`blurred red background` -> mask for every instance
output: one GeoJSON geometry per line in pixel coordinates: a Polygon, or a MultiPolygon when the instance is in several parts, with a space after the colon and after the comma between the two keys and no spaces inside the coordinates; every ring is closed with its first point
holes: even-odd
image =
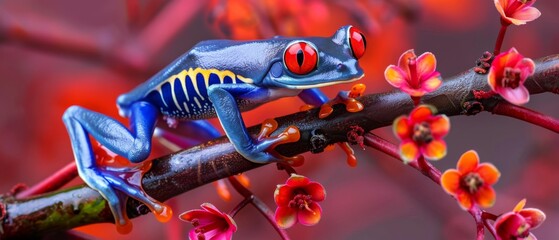
{"type": "MultiPolygon", "coordinates": [[[[0,1],[0,192],[6,192],[17,183],[34,184],[73,160],[68,137],[61,119],[63,111],[71,105],[80,105],[117,118],[116,97],[143,81],[201,40],[219,38],[254,39],[278,35],[295,36],[330,35],[342,25],[352,24],[367,32],[367,52],[360,62],[366,74],[367,93],[391,91],[383,76],[384,67],[395,63],[402,52],[413,47],[418,54],[429,50],[437,56],[439,70],[444,79],[472,67],[484,51],[492,51],[499,27],[499,17],[492,1],[391,0],[359,1],[278,0],[186,1],[147,0],[143,1],[83,1],[55,0],[48,3],[34,0],[0,1]]],[[[293,239],[471,239],[476,235],[473,219],[435,184],[419,173],[374,150],[356,150],[359,161],[357,168],[346,167],[344,153],[339,149],[318,155],[306,154],[307,163],[297,171],[325,185],[328,196],[322,204],[324,217],[318,225],[311,227],[296,226],[288,230],[293,239]]],[[[446,140],[449,146],[447,158],[433,164],[442,170],[454,167],[460,155],[471,148],[477,150],[483,162],[490,161],[501,170],[502,178],[496,185],[498,203],[488,211],[498,214],[511,210],[520,199],[528,198],[528,207],[538,207],[547,214],[547,221],[534,233],[543,240],[559,236],[559,170],[559,135],[514,119],[483,113],[472,117],[461,116],[451,118],[452,128],[446,140]]],[[[559,53],[559,4],[554,1],[539,1],[534,5],[543,13],[540,18],[524,26],[510,27],[503,45],[504,50],[514,46],[526,57],[537,58],[559,53]]],[[[112,224],[100,224],[78,229],[99,238],[139,239],[170,238],[165,226],[149,215],[133,220],[135,228],[129,235],[118,235],[112,224]]],[[[238,225],[237,239],[270,239],[279,238],[270,225],[250,206],[240,212],[235,219],[238,225]]],[[[177,197],[176,214],[199,206],[202,202],[211,202],[224,211],[232,209],[242,198],[234,192],[230,203],[219,199],[212,186],[205,186],[177,197]]],[[[285,173],[276,171],[274,166],[267,166],[247,173],[252,180],[251,189],[274,209],[273,194],[276,185],[285,182],[285,173]]],[[[263,119],[296,112],[302,103],[297,97],[268,104],[244,115],[247,125],[259,124],[263,119]]],[[[529,107],[559,119],[558,97],[550,94],[532,96],[529,107]]],[[[173,220],[182,230],[180,237],[185,238],[191,224],[173,220]]],[[[395,142],[390,127],[374,131],[395,142]]],[[[325,90],[331,97],[350,85],[330,87],[325,90]]],[[[169,153],[161,146],[156,146],[154,156],[169,153]]]]}

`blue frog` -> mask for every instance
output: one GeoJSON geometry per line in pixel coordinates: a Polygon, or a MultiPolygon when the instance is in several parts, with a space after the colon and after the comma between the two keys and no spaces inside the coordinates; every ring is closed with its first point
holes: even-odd
{"type": "Polygon", "coordinates": [[[97,165],[90,141],[90,135],[108,149],[134,163],[145,161],[151,150],[151,141],[155,130],[170,131],[175,129],[178,135],[197,135],[199,139],[208,139],[221,135],[205,119],[217,116],[227,136],[238,152],[247,159],[256,163],[267,163],[280,160],[276,154],[271,154],[271,148],[279,142],[278,138],[253,139],[247,131],[240,113],[279,98],[298,95],[308,104],[319,105],[329,100],[316,88],[335,84],[351,82],[362,78],[364,74],[357,61],[364,54],[366,43],[362,32],[351,26],[343,26],[331,37],[319,37],[297,38],[276,37],[271,39],[250,41],[216,40],[202,41],[151,78],[131,91],[118,97],[117,104],[121,115],[130,119],[129,129],[110,117],[76,106],[69,107],[62,117],[70,137],[79,174],[86,184],[98,191],[107,200],[118,228],[125,232],[132,228],[125,211],[125,196],[130,196],[145,204],[156,214],[164,211],[165,205],[147,195],[140,187],[132,185],[97,165]]]}

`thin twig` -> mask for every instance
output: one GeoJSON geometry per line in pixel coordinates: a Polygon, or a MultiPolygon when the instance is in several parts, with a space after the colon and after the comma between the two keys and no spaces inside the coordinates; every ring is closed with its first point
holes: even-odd
{"type": "Polygon", "coordinates": [[[521,106],[514,105],[503,101],[498,103],[491,111],[494,114],[512,117],[518,119],[528,122],[555,132],[555,133],[559,133],[559,120],[552,117],[521,106]]]}
{"type": "Polygon", "coordinates": [[[242,195],[247,199],[251,200],[250,202],[268,221],[274,228],[278,233],[282,239],[288,240],[289,238],[286,231],[278,226],[274,218],[274,214],[267,206],[267,205],[256,196],[248,189],[241,184],[235,177],[229,177],[229,180],[234,188],[242,195]]]}
{"type": "MultiPolygon", "coordinates": [[[[384,139],[372,133],[368,133],[364,135],[365,141],[365,145],[369,146],[382,152],[404,163],[399,154],[395,145],[384,139]]],[[[417,161],[411,162],[407,164],[409,166],[415,169],[421,173],[426,176],[438,185],[441,185],[440,180],[441,172],[435,167],[426,161],[424,157],[420,157],[417,161]]],[[[484,224],[482,216],[482,210],[478,206],[474,205],[468,212],[472,215],[476,224],[476,240],[484,240],[484,224]]]]}
{"type": "Polygon", "coordinates": [[[27,198],[32,196],[46,193],[51,192],[57,190],[78,176],[77,168],[76,167],[75,162],[71,162],[47,178],[35,185],[16,194],[16,198],[27,198]]]}
{"type": "Polygon", "coordinates": [[[508,26],[506,25],[501,25],[498,36],[496,40],[495,46],[493,54],[495,56],[499,54],[501,50],[502,42],[503,44],[505,34],[508,26]]]}
{"type": "Polygon", "coordinates": [[[489,223],[489,220],[495,221],[498,217],[498,216],[485,211],[482,211],[482,218],[485,226],[493,237],[498,240],[497,235],[495,228],[492,224],[489,223]]]}

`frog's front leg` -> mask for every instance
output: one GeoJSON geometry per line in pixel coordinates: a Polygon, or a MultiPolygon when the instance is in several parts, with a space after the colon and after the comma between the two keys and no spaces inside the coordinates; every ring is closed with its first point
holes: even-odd
{"type": "Polygon", "coordinates": [[[62,118],[69,133],[80,177],[91,187],[99,192],[107,201],[115,219],[119,232],[124,233],[131,231],[131,224],[126,215],[125,203],[126,197],[122,193],[132,197],[144,203],[155,213],[159,215],[171,214],[165,205],[150,197],[140,187],[131,185],[121,178],[115,176],[120,170],[111,171],[100,167],[96,162],[96,158],[88,135],[92,136],[104,146],[116,154],[123,156],[135,163],[141,162],[147,158],[151,150],[151,140],[155,124],[159,115],[158,109],[147,102],[137,102],[130,107],[131,117],[131,123],[130,130],[115,120],[104,115],[76,106],[69,107],[62,118]]]}
{"type": "Polygon", "coordinates": [[[250,85],[222,84],[218,85],[213,85],[208,88],[208,96],[212,102],[219,120],[226,134],[235,148],[242,156],[251,161],[257,163],[267,163],[282,160],[282,156],[273,153],[273,147],[279,144],[284,143],[298,141],[299,137],[299,133],[297,129],[289,128],[277,137],[270,138],[260,137],[255,140],[248,133],[238,106],[239,102],[242,104],[243,100],[250,101],[254,104],[268,102],[272,94],[271,90],[250,85]]]}

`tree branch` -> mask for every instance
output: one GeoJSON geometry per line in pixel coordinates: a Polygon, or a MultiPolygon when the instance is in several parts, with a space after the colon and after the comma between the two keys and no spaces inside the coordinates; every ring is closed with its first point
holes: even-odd
{"type": "MultiPolygon", "coordinates": [[[[103,222],[113,222],[113,217],[104,199],[95,191],[85,185],[27,199],[17,199],[11,195],[0,196],[0,238],[4,239],[42,235],[48,232],[61,231],[88,224],[103,222]]],[[[346,134],[352,126],[359,126],[367,132],[374,129],[390,125],[396,117],[410,112],[414,105],[407,94],[398,92],[371,94],[358,99],[366,106],[361,112],[347,113],[342,105],[335,105],[333,114],[325,119],[318,119],[318,109],[296,113],[276,119],[279,124],[278,133],[290,125],[295,125],[301,130],[301,140],[295,143],[280,145],[276,149],[279,153],[289,156],[309,151],[320,152],[329,144],[347,140],[346,134]]],[[[211,182],[262,166],[246,160],[236,152],[225,136],[198,146],[153,160],[153,165],[150,171],[146,173],[142,181],[144,190],[156,199],[165,200],[211,182]]],[[[490,110],[503,100],[498,97],[483,99],[475,99],[472,90],[489,90],[485,75],[476,74],[471,69],[463,73],[447,79],[439,90],[424,97],[424,102],[435,106],[441,113],[451,116],[463,114],[475,114],[483,110],[490,110]]],[[[559,55],[554,55],[538,60],[536,67],[536,73],[525,82],[531,94],[546,92],[559,93],[559,55]]],[[[128,215],[132,218],[149,212],[147,208],[134,200],[129,200],[127,204],[128,215]]],[[[251,133],[256,134],[259,130],[259,126],[248,128],[251,133]]]]}

